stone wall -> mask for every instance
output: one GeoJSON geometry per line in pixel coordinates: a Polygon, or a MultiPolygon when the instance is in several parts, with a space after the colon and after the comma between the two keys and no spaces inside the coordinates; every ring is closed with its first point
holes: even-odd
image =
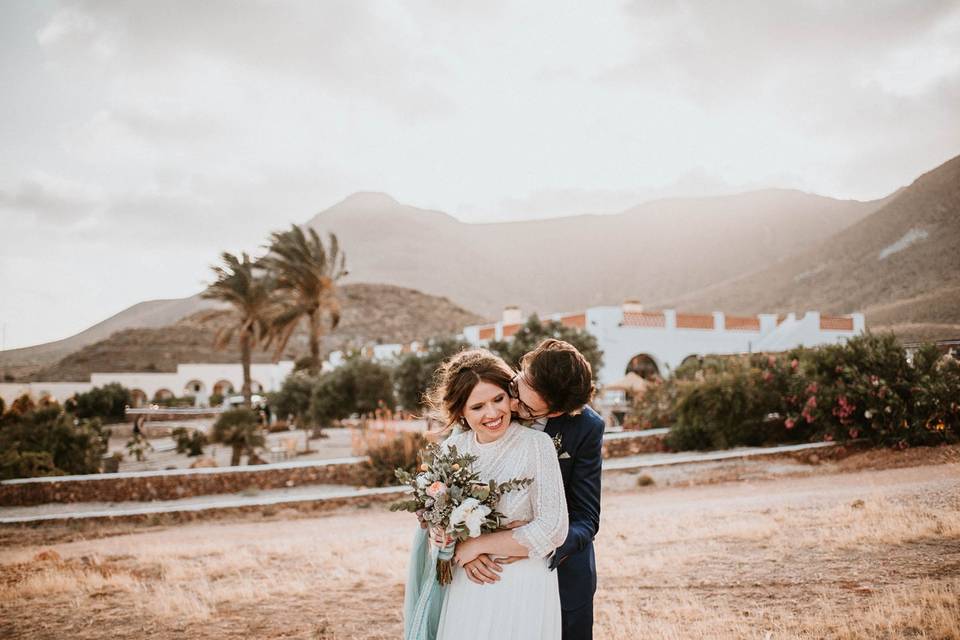
{"type": "MultiPolygon", "coordinates": [[[[362,457],[335,461],[296,462],[242,467],[188,469],[10,480],[0,483],[0,506],[26,506],[50,503],[148,501],[156,500],[171,500],[196,496],[237,493],[250,488],[265,490],[306,485],[333,484],[363,486],[367,475],[362,457]]],[[[603,458],[621,457],[666,450],[662,433],[631,432],[620,434],[610,434],[604,438],[603,458]]]]}
{"type": "Polygon", "coordinates": [[[647,453],[658,453],[668,451],[665,442],[666,434],[660,432],[666,430],[655,430],[657,433],[627,432],[620,434],[612,434],[605,436],[602,450],[603,458],[625,457],[647,453]]]}
{"type": "Polygon", "coordinates": [[[0,484],[0,506],[25,506],[49,503],[148,501],[155,500],[169,500],[204,495],[236,493],[252,487],[263,490],[306,485],[328,484],[359,485],[363,480],[362,458],[352,458],[334,462],[327,462],[266,465],[255,467],[214,468],[74,476],[7,481],[0,484]]]}

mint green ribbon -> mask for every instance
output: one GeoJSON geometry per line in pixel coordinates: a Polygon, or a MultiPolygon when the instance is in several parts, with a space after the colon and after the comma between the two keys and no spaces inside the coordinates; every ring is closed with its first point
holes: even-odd
{"type": "Polygon", "coordinates": [[[407,581],[404,598],[404,640],[435,640],[446,588],[438,583],[436,573],[438,560],[451,560],[455,549],[454,543],[440,550],[431,544],[428,530],[417,527],[411,551],[407,581]]]}

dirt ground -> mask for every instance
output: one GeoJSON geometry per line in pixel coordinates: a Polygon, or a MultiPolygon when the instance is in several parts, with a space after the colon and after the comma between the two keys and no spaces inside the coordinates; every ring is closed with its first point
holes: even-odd
{"type": "MultiPolygon", "coordinates": [[[[677,479],[642,485],[637,475],[624,474],[605,485],[601,531],[596,542],[599,574],[595,631],[596,638],[960,638],[960,462],[957,448],[864,454],[763,476],[752,466],[739,477],[730,465],[719,470],[713,483],[686,487],[677,479]]],[[[0,529],[0,638],[255,638],[400,638],[403,583],[413,517],[374,506],[311,516],[291,511],[161,527],[122,525],[77,528],[66,525],[0,529]]]]}

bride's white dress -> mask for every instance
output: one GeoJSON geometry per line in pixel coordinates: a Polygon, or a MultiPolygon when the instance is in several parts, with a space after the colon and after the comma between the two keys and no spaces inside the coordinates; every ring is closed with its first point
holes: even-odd
{"type": "Polygon", "coordinates": [[[533,483],[524,489],[505,493],[497,509],[506,516],[506,521],[523,520],[529,523],[513,530],[514,539],[529,550],[529,557],[504,566],[497,583],[479,585],[469,580],[461,567],[455,567],[452,583],[448,586],[440,617],[437,640],[559,640],[561,636],[561,611],[556,571],[548,570],[549,556],[567,538],[568,514],[556,449],[550,437],[544,433],[513,422],[498,440],[485,444],[478,443],[472,430],[448,437],[443,446],[455,445],[460,452],[466,452],[479,457],[474,465],[483,481],[495,480],[501,482],[517,478],[533,477],[533,483]]]}

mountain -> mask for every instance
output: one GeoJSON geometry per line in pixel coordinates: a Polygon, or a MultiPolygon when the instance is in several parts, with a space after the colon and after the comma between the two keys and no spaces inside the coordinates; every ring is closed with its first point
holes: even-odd
{"type": "Polygon", "coordinates": [[[692,310],[707,310],[718,308],[733,312],[824,310],[828,312],[864,311],[869,329],[891,329],[907,340],[960,336],[960,155],[921,177],[899,192],[875,212],[813,247],[766,268],[671,299],[668,304],[692,310]]]}
{"type": "Polygon", "coordinates": [[[364,193],[354,195],[313,217],[307,224],[321,232],[335,232],[345,250],[352,280],[406,285],[428,293],[446,296],[459,305],[494,319],[506,305],[519,304],[524,311],[554,312],[637,299],[648,302],[674,296],[763,268],[796,252],[811,248],[877,210],[886,202],[841,201],[796,191],[766,190],[721,197],[659,200],[612,215],[589,215],[521,222],[478,224],[461,223],[447,214],[403,205],[384,194],[364,193]]]}
{"type": "Polygon", "coordinates": [[[118,331],[130,328],[158,328],[167,326],[192,313],[205,308],[212,308],[216,303],[204,300],[197,294],[183,299],[166,299],[147,301],[136,304],[102,321],[79,333],[64,339],[33,346],[7,350],[0,352],[0,370],[19,379],[29,375],[43,367],[49,365],[86,346],[107,338],[118,331]]]}
{"type": "MultiPolygon", "coordinates": [[[[512,223],[465,224],[444,213],[404,205],[382,193],[358,193],[321,212],[305,223],[322,232],[336,232],[346,253],[349,272],[343,291],[369,281],[408,288],[448,299],[460,311],[448,311],[451,319],[471,318],[455,327],[479,321],[474,311],[487,319],[498,318],[504,306],[518,304],[525,313],[565,311],[635,299],[654,305],[695,291],[706,297],[713,289],[788,262],[796,254],[812,251],[839,232],[852,227],[904,196],[899,192],[883,200],[868,202],[842,201],[797,191],[772,189],[719,197],[658,200],[612,215],[587,215],[512,223]]],[[[0,352],[0,372],[20,379],[46,367],[50,375],[78,375],[88,367],[80,362],[49,369],[69,355],[125,329],[162,329],[214,304],[197,296],[182,299],[149,301],[134,306],[70,338],[37,346],[0,352]]],[[[400,315],[373,315],[383,324],[380,333],[372,327],[363,330],[366,337],[406,335],[400,315]]],[[[731,301],[722,296],[709,302],[713,308],[732,311],[731,301]]],[[[133,342],[147,339],[143,333],[126,337],[133,342]]],[[[86,355],[100,366],[106,366],[104,359],[86,355]]],[[[165,367],[168,359],[157,357],[156,367],[165,367]]],[[[686,300],[699,304],[696,295],[686,300]]]]}
{"type": "MultiPolygon", "coordinates": [[[[115,371],[174,371],[178,363],[201,362],[239,362],[240,354],[236,344],[220,352],[213,348],[214,326],[200,324],[196,310],[208,302],[195,296],[178,301],[180,309],[188,309],[192,304],[194,313],[166,327],[154,328],[130,328],[117,331],[107,338],[85,346],[54,363],[32,374],[33,379],[50,381],[71,380],[87,380],[92,372],[115,371]]],[[[323,340],[322,346],[326,351],[373,343],[404,343],[440,335],[457,333],[466,325],[481,322],[480,317],[454,305],[444,298],[426,295],[414,290],[386,285],[355,284],[344,286],[341,291],[342,314],[340,325],[323,340]]],[[[301,330],[293,334],[283,357],[294,360],[308,352],[307,335],[301,330]]],[[[253,362],[270,362],[273,354],[257,350],[253,355],[253,362]]]]}

